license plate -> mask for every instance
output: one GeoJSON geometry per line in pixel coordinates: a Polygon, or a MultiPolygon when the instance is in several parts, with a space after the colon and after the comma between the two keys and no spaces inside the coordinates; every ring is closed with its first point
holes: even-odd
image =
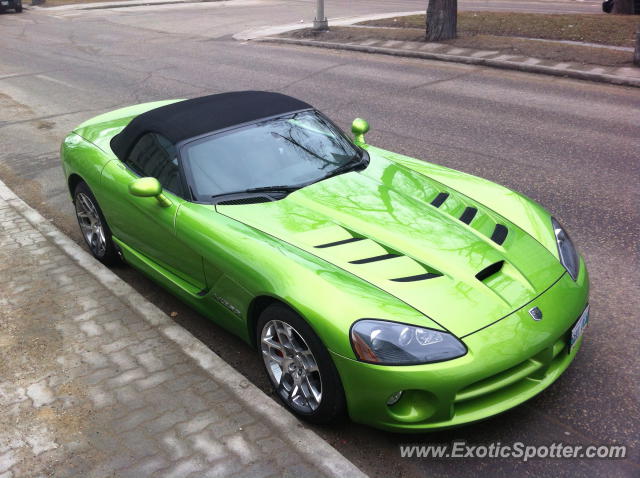
{"type": "Polygon", "coordinates": [[[569,340],[569,351],[571,351],[572,347],[576,344],[578,340],[582,335],[588,323],[589,319],[589,306],[587,306],[576,323],[571,330],[571,334],[569,340]]]}
{"type": "Polygon", "coordinates": [[[8,6],[8,3],[10,2],[6,1],[2,1],[1,3],[0,1],[1,5],[6,6],[8,6]]]}

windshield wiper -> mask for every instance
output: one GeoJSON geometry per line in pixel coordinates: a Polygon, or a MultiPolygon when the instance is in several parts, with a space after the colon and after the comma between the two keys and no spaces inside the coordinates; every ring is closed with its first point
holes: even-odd
{"type": "Polygon", "coordinates": [[[219,194],[211,196],[212,199],[229,196],[245,194],[262,193],[283,193],[288,194],[303,187],[308,184],[301,184],[299,185],[294,185],[290,186],[284,185],[269,186],[250,188],[242,190],[219,194]]]}
{"type": "Polygon", "coordinates": [[[331,171],[319,179],[308,182],[295,185],[280,185],[257,187],[242,190],[219,194],[211,196],[212,199],[218,199],[222,197],[246,194],[263,193],[284,193],[285,196],[292,192],[328,178],[367,166],[369,161],[368,154],[363,150],[359,150],[357,154],[350,160],[344,164],[331,171]]]}
{"type": "Polygon", "coordinates": [[[305,185],[301,185],[289,186],[282,185],[280,186],[269,186],[250,188],[239,192],[246,193],[270,192],[292,192],[304,186],[305,185]]]}
{"type": "Polygon", "coordinates": [[[341,174],[355,170],[367,165],[369,160],[367,155],[363,150],[359,150],[357,154],[349,161],[326,174],[321,180],[327,179],[341,174]]]}

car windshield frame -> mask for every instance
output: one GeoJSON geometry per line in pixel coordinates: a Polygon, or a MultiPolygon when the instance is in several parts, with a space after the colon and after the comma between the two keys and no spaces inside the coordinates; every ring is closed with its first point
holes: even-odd
{"type": "MultiPolygon", "coordinates": [[[[301,113],[312,112],[328,123],[335,133],[352,147],[355,153],[353,158],[346,163],[333,169],[338,169],[350,163],[356,164],[358,159],[365,160],[368,165],[368,155],[366,151],[350,139],[334,122],[321,112],[314,108],[305,108],[282,114],[261,118],[210,132],[184,140],[176,144],[180,165],[186,181],[189,194],[192,202],[202,204],[212,204],[239,197],[254,197],[258,194],[264,196],[268,194],[264,193],[239,191],[228,192],[215,195],[207,195],[199,194],[196,190],[193,175],[186,151],[191,144],[207,138],[212,139],[217,136],[221,136],[231,133],[236,130],[245,129],[257,124],[294,116],[301,113]]],[[[293,189],[299,189],[321,181],[331,176],[330,174],[307,182],[298,184],[284,185],[293,189]]],[[[272,190],[280,190],[281,184],[273,184],[272,190]]]]}

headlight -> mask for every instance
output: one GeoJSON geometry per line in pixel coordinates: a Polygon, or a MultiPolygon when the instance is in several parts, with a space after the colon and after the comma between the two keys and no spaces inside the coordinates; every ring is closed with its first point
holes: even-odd
{"type": "Polygon", "coordinates": [[[566,231],[562,227],[554,218],[551,218],[553,228],[556,239],[561,264],[563,265],[574,281],[577,279],[579,268],[579,257],[574,245],[566,231]]]}
{"type": "Polygon", "coordinates": [[[365,319],[357,322],[352,326],[351,333],[352,344],[357,357],[362,361],[387,365],[407,365],[422,364],[447,360],[462,356],[466,353],[466,347],[452,335],[446,332],[399,323],[377,320],[365,319]]]}

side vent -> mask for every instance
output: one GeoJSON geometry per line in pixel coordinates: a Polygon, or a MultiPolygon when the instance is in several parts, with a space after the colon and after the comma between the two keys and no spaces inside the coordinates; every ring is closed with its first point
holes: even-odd
{"type": "Polygon", "coordinates": [[[363,264],[380,261],[400,257],[398,254],[394,254],[390,253],[391,254],[386,254],[367,258],[356,260],[350,261],[351,264],[363,264]]]}
{"type": "Polygon", "coordinates": [[[467,207],[464,211],[462,215],[459,217],[460,221],[466,224],[470,224],[474,218],[477,212],[477,209],[473,207],[467,207]]]}
{"type": "Polygon", "coordinates": [[[259,203],[272,202],[272,199],[262,196],[258,196],[254,197],[250,197],[235,199],[231,199],[219,202],[218,205],[235,205],[254,204],[259,203]]]}
{"type": "Polygon", "coordinates": [[[500,271],[505,261],[499,261],[490,265],[484,269],[477,273],[475,277],[480,281],[483,281],[500,271]]]}
{"type": "Polygon", "coordinates": [[[500,245],[502,245],[506,239],[508,232],[508,231],[507,227],[501,224],[496,224],[495,228],[491,236],[491,240],[500,245]]]}
{"type": "Polygon", "coordinates": [[[438,209],[446,200],[449,196],[449,193],[441,192],[432,200],[431,204],[438,209]]]}
{"type": "Polygon", "coordinates": [[[426,280],[434,278],[441,277],[442,275],[443,274],[431,273],[424,273],[426,274],[422,274],[411,276],[392,279],[391,280],[395,282],[412,282],[426,280]]]}
{"type": "Polygon", "coordinates": [[[327,248],[341,245],[359,241],[363,240],[363,238],[355,237],[354,237],[347,239],[323,244],[314,246],[317,248],[327,248]]]}

